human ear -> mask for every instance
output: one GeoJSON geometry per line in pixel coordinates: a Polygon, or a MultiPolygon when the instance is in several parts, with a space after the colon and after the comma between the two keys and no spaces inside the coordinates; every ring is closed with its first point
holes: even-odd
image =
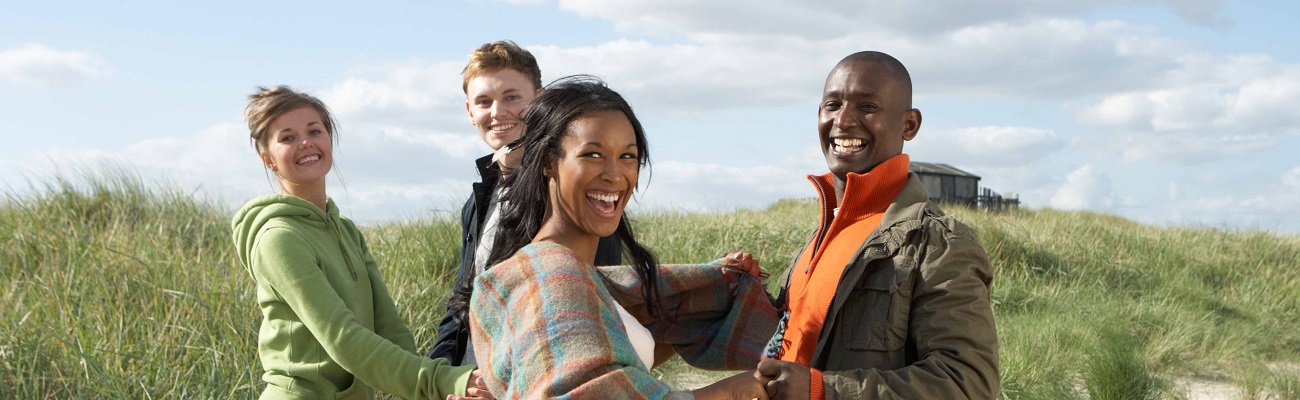
{"type": "Polygon", "coordinates": [[[276,167],[271,159],[269,154],[264,151],[259,151],[259,157],[266,168],[272,171],[276,171],[276,167]]]}
{"type": "Polygon", "coordinates": [[[557,168],[556,162],[548,157],[543,160],[543,176],[547,178],[556,178],[557,176],[556,172],[557,168]]]}
{"type": "Polygon", "coordinates": [[[469,100],[466,100],[465,105],[465,109],[470,120],[471,124],[476,126],[477,124],[471,111],[471,105],[469,100]]]}
{"type": "Polygon", "coordinates": [[[910,141],[914,139],[918,133],[922,122],[922,115],[919,109],[912,108],[908,111],[905,117],[904,124],[903,139],[906,141],[910,141]]]}

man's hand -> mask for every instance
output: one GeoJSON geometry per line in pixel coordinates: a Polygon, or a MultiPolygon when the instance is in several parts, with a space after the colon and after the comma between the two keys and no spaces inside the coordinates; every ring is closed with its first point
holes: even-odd
{"type": "Polygon", "coordinates": [[[752,276],[757,279],[762,280],[767,278],[769,274],[763,271],[760,266],[758,261],[753,258],[752,254],[745,252],[736,252],[722,255],[723,261],[722,266],[725,273],[744,273],[752,276]]]}
{"type": "Polygon", "coordinates": [[[702,388],[692,391],[692,395],[701,400],[710,400],[714,399],[727,400],[752,400],[757,399],[768,400],[762,380],[757,372],[743,372],[702,388]]]}
{"type": "Polygon", "coordinates": [[[755,378],[766,382],[766,392],[771,399],[809,399],[811,392],[811,373],[809,368],[800,364],[771,358],[762,358],[755,373],[755,378]]]}
{"type": "Polygon", "coordinates": [[[448,395],[446,400],[491,400],[496,398],[487,390],[486,384],[479,369],[474,369],[471,373],[465,396],[448,395]]]}

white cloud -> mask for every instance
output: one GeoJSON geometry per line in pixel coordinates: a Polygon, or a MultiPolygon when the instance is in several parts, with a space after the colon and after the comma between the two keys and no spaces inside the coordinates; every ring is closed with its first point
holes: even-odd
{"type": "Polygon", "coordinates": [[[93,54],[82,51],[54,49],[41,44],[28,44],[0,51],[0,78],[17,83],[52,84],[61,84],[102,77],[110,73],[109,66],[93,54]]]}
{"type": "MultiPolygon", "coordinates": [[[[456,135],[412,132],[398,128],[355,127],[340,134],[339,143],[335,148],[335,162],[328,185],[330,194],[349,215],[356,215],[360,221],[391,220],[423,215],[430,210],[457,208],[468,193],[471,180],[477,180],[472,163],[482,142],[474,134],[456,135]]],[[[186,190],[197,190],[226,204],[236,206],[255,196],[279,191],[274,175],[266,172],[247,140],[246,128],[237,123],[225,123],[213,126],[191,135],[155,138],[129,144],[119,151],[87,150],[51,150],[43,155],[45,161],[36,161],[26,173],[42,176],[58,176],[87,168],[95,170],[107,165],[122,165],[151,178],[159,178],[186,190]]]]}
{"type": "Polygon", "coordinates": [[[1050,203],[1053,208],[1068,210],[1102,210],[1110,207],[1115,201],[1112,192],[1110,179],[1103,171],[1092,165],[1085,165],[1067,174],[1064,182],[1053,196],[1050,203]]]}
{"type": "Polygon", "coordinates": [[[831,64],[815,62],[822,57],[810,49],[782,48],[779,52],[764,48],[731,46],[712,44],[682,44],[660,45],[640,40],[617,40],[592,46],[567,47],[551,46],[529,46],[529,50],[535,54],[548,80],[571,74],[594,74],[604,79],[635,106],[675,113],[700,113],[719,108],[742,108],[800,103],[815,104],[825,72],[807,73],[826,68],[831,64]],[[723,46],[728,51],[718,51],[723,46]]]}
{"type": "Polygon", "coordinates": [[[790,198],[815,197],[816,193],[804,176],[826,170],[820,151],[814,146],[809,146],[782,160],[775,160],[767,165],[753,166],[726,165],[717,163],[670,160],[654,163],[648,184],[644,181],[646,174],[642,174],[641,192],[637,196],[637,206],[658,209],[664,208],[689,211],[714,211],[737,208],[759,208],[764,207],[779,199],[790,198]]]}
{"type": "Polygon", "coordinates": [[[1159,88],[1123,92],[1104,97],[1094,105],[1084,108],[1079,115],[1083,121],[1115,132],[1110,135],[1128,160],[1150,160],[1192,162],[1243,156],[1277,145],[1282,140],[1279,135],[1300,133],[1300,114],[1295,113],[1290,105],[1300,103],[1300,65],[1281,62],[1267,56],[1243,55],[1216,57],[1204,55],[1188,55],[1180,59],[1178,67],[1154,78],[1163,83],[1159,88]]]}
{"type": "Polygon", "coordinates": [[[1300,188],[1300,166],[1299,166],[1292,169],[1282,176],[1282,180],[1283,184],[1289,187],[1296,188],[1300,188]]]}
{"type": "Polygon", "coordinates": [[[1164,72],[1178,47],[1149,28],[1120,22],[1087,23],[1073,20],[1049,19],[1022,22],[965,26],[943,34],[925,37],[871,32],[865,27],[822,37],[804,37],[797,35],[767,35],[756,29],[749,34],[695,36],[685,43],[659,44],[641,40],[618,40],[591,46],[576,47],[540,46],[530,47],[544,67],[544,73],[593,73],[607,78],[613,85],[668,110],[684,111],[814,103],[827,71],[842,57],[858,50],[878,49],[896,56],[910,68],[918,96],[952,94],[1059,99],[1102,94],[1127,88],[1152,86],[1150,77],[1164,72]]]}
{"type": "Polygon", "coordinates": [[[1001,126],[986,126],[944,130],[922,131],[907,148],[908,152],[926,160],[954,164],[1001,167],[1024,166],[1033,164],[1041,160],[1049,154],[1061,150],[1065,144],[1054,131],[1036,128],[1001,126]]]}
{"type": "Polygon", "coordinates": [[[1190,23],[1208,26],[1227,26],[1232,25],[1232,22],[1220,14],[1223,4],[1223,0],[1200,0],[1196,1],[1176,0],[1166,0],[1159,2],[1170,8],[1174,13],[1190,23]]]}
{"type": "Polygon", "coordinates": [[[354,69],[350,76],[321,93],[321,97],[342,120],[349,124],[370,124],[401,127],[411,129],[432,129],[457,132],[469,131],[469,120],[464,110],[464,97],[460,72],[463,67],[463,61],[428,62],[421,60],[408,60],[399,62],[362,66],[354,69]]]}
{"type": "Polygon", "coordinates": [[[1143,161],[1174,162],[1184,164],[1192,164],[1215,160],[1223,160],[1246,156],[1275,146],[1284,142],[1278,136],[1269,134],[1216,134],[1212,132],[1199,132],[1161,136],[1136,132],[1125,135],[1118,133],[1105,135],[1091,140],[1107,142],[1099,145],[1105,153],[1118,152],[1125,161],[1143,161]]]}
{"type": "Polygon", "coordinates": [[[1126,6],[1152,4],[1168,6],[1175,14],[1195,23],[1228,23],[1217,15],[1222,6],[1220,0],[1171,1],[1167,0],[1082,2],[1066,0],[1016,0],[973,2],[959,0],[941,1],[833,0],[819,2],[816,8],[802,3],[774,0],[725,0],[701,2],[570,0],[559,0],[560,8],[585,16],[600,18],[613,22],[622,31],[647,35],[661,34],[665,31],[697,36],[740,35],[799,35],[809,39],[833,37],[848,32],[871,30],[875,32],[922,36],[966,26],[1005,21],[1020,21],[1047,16],[1083,16],[1095,10],[1119,4],[1126,6]]]}

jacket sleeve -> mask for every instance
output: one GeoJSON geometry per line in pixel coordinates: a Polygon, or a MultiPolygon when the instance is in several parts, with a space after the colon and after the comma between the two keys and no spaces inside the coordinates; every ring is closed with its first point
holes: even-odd
{"type": "Polygon", "coordinates": [[[997,397],[999,389],[998,345],[990,300],[991,266],[983,248],[962,228],[962,236],[946,230],[938,248],[930,248],[920,268],[912,299],[908,339],[915,342],[918,361],[902,369],[887,371],[875,370],[823,371],[823,383],[827,399],[850,398],[911,398],[990,399],[997,397]]]}
{"type": "Polygon", "coordinates": [[[255,249],[252,268],[256,279],[270,286],[293,311],[335,362],[364,382],[380,390],[410,399],[443,398],[452,393],[463,394],[472,367],[451,367],[445,359],[432,360],[420,356],[392,342],[361,325],[328,281],[317,263],[306,261],[315,259],[309,244],[295,233],[287,229],[273,228],[263,232],[255,249]]]}
{"type": "MultiPolygon", "coordinates": [[[[454,365],[462,364],[464,354],[461,354],[461,349],[469,345],[468,330],[461,321],[455,317],[450,307],[451,298],[449,296],[444,309],[444,314],[439,323],[436,331],[435,342],[428,354],[428,358],[447,358],[454,365]]],[[[469,278],[469,274],[473,267],[471,260],[466,260],[467,254],[472,254],[473,249],[466,249],[466,243],[465,236],[468,230],[472,229],[471,223],[475,210],[474,197],[472,194],[462,209],[461,252],[461,259],[457,275],[451,288],[453,297],[456,289],[462,286],[469,278]]]]}
{"type": "Polygon", "coordinates": [[[575,260],[558,262],[552,257],[543,262],[538,259],[499,265],[476,279],[470,321],[477,359],[484,365],[481,371],[490,391],[499,398],[549,399],[554,398],[691,398],[690,394],[671,391],[668,385],[654,378],[638,358],[613,307],[613,300],[600,296],[593,270],[575,260]]]}

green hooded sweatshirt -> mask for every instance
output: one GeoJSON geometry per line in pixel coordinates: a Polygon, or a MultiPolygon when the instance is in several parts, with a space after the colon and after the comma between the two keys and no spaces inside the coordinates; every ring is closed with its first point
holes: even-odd
{"type": "Polygon", "coordinates": [[[360,232],[350,220],[340,217],[333,201],[328,199],[326,212],[306,200],[290,195],[269,195],[250,200],[232,218],[233,237],[240,260],[256,283],[256,296],[263,315],[258,341],[258,352],[264,368],[267,385],[261,399],[373,398],[373,387],[407,399],[444,398],[449,394],[463,395],[473,366],[453,367],[444,359],[428,359],[416,353],[413,336],[402,320],[360,232]]]}

